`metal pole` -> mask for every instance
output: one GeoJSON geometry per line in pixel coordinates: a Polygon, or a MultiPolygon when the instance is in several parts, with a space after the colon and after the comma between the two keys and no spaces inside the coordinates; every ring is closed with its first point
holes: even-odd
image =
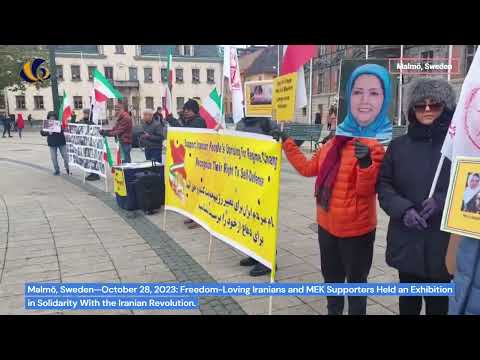
{"type": "Polygon", "coordinates": [[[282,45],[278,45],[277,50],[278,50],[277,53],[277,77],[279,77],[280,73],[280,46],[282,45]]]}
{"type": "Polygon", "coordinates": [[[399,88],[399,92],[398,111],[398,118],[397,123],[400,127],[401,123],[402,107],[402,100],[403,80],[403,68],[402,70],[403,62],[403,45],[401,45],[400,52],[400,61],[401,65],[400,69],[399,88]]]}
{"type": "Polygon", "coordinates": [[[313,105],[312,102],[312,90],[313,72],[313,57],[310,61],[310,68],[309,87],[309,121],[311,125],[313,123],[312,118],[313,105]]]}
{"type": "Polygon", "coordinates": [[[366,60],[368,60],[369,54],[369,46],[367,45],[365,45],[366,49],[365,48],[366,60]]]}
{"type": "Polygon", "coordinates": [[[52,93],[53,107],[55,114],[58,114],[59,108],[59,98],[58,85],[56,68],[55,55],[55,49],[56,45],[50,45],[48,46],[49,54],[49,65],[51,76],[51,85],[52,93]]]}
{"type": "Polygon", "coordinates": [[[449,64],[447,76],[447,81],[450,82],[451,78],[451,67],[452,61],[453,45],[449,45],[448,60],[448,66],[449,64]]]}

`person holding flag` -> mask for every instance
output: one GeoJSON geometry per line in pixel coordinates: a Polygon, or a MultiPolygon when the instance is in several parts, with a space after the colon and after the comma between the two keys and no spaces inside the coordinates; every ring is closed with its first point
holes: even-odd
{"type": "MultiPolygon", "coordinates": [[[[387,236],[386,263],[398,270],[400,283],[449,283],[451,278],[447,271],[444,261],[447,250],[449,235],[440,230],[442,211],[449,186],[450,161],[444,162],[434,194],[429,197],[429,191],[435,176],[435,169],[441,156],[441,148],[447,134],[455,108],[455,94],[451,86],[444,79],[420,78],[411,83],[407,96],[407,117],[409,122],[408,133],[395,139],[390,143],[381,168],[378,185],[378,190],[380,206],[390,217],[387,236]]],[[[399,296],[399,315],[420,315],[422,307],[422,296],[399,296]]],[[[427,315],[446,315],[448,310],[448,297],[447,296],[424,297],[427,315]]]]}
{"type": "Polygon", "coordinates": [[[118,102],[115,106],[115,116],[117,117],[117,121],[115,125],[112,129],[108,130],[100,130],[100,134],[103,136],[113,136],[117,137],[120,143],[120,147],[122,159],[122,163],[131,163],[131,158],[130,154],[132,145],[132,137],[133,135],[132,131],[133,123],[131,118],[128,113],[128,104],[126,101],[118,100],[118,102]]]}

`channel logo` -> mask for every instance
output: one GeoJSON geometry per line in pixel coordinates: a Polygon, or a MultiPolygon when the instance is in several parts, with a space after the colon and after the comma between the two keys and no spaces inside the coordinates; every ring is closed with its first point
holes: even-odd
{"type": "Polygon", "coordinates": [[[39,58],[35,58],[23,64],[20,74],[21,78],[25,81],[32,83],[47,81],[50,77],[50,73],[48,69],[44,63],[47,62],[43,59],[39,58]]]}

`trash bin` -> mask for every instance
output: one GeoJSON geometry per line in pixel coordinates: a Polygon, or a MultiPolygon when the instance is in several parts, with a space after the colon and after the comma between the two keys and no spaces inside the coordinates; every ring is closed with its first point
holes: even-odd
{"type": "Polygon", "coordinates": [[[139,163],[131,163],[114,166],[112,167],[115,171],[114,178],[114,184],[116,199],[118,206],[126,210],[130,210],[130,211],[139,209],[136,198],[135,183],[137,179],[136,174],[146,170],[159,169],[163,169],[163,165],[154,161],[147,161],[139,163]]]}

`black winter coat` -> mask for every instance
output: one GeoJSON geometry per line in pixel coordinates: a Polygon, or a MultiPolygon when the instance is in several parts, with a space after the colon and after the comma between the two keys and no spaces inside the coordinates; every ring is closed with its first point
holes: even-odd
{"type": "Polygon", "coordinates": [[[184,126],[182,127],[191,128],[208,128],[204,119],[198,115],[196,115],[193,119],[189,120],[184,120],[184,126]]]}
{"type": "Polygon", "coordinates": [[[433,197],[439,205],[437,212],[428,220],[428,228],[422,231],[407,228],[403,222],[403,216],[407,210],[414,207],[419,213],[422,209],[422,203],[428,196],[441,155],[441,149],[451,118],[451,113],[444,112],[438,120],[431,126],[425,126],[416,122],[410,125],[407,134],[393,140],[389,146],[382,164],[377,185],[380,206],[390,217],[387,236],[386,261],[388,265],[406,273],[427,279],[450,279],[445,264],[445,258],[450,234],[440,231],[441,218],[449,183],[450,167],[450,161],[445,159],[433,197]]]}
{"type": "Polygon", "coordinates": [[[41,130],[40,132],[42,136],[47,136],[47,143],[49,147],[59,147],[65,145],[66,145],[66,140],[62,129],[60,133],[52,132],[50,136],[48,132],[41,130]]]}

